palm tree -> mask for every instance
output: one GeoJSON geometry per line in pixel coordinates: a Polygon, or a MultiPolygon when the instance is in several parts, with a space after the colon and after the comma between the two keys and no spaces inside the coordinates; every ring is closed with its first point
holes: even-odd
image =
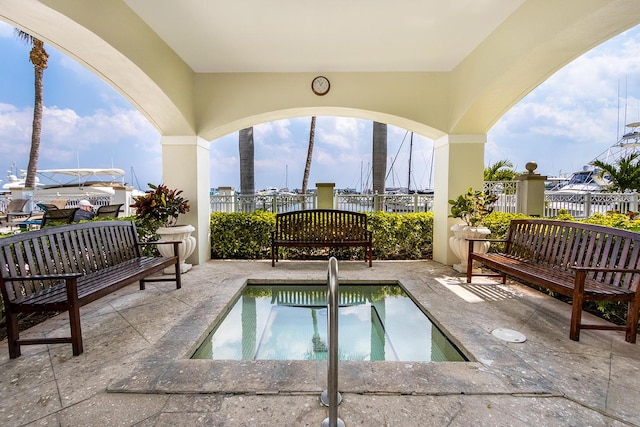
{"type": "Polygon", "coordinates": [[[599,174],[600,177],[607,175],[611,185],[607,191],[615,192],[636,191],[640,191],[640,153],[636,152],[620,158],[616,164],[611,164],[598,160],[592,161],[592,165],[600,169],[599,174]]]}
{"type": "Polygon", "coordinates": [[[315,132],[316,117],[312,115],[311,121],[309,142],[308,149],[307,157],[305,167],[303,178],[302,187],[302,195],[306,194],[307,190],[309,176],[312,159],[313,149],[314,144],[315,132]]]}
{"type": "MultiPolygon", "coordinates": [[[[254,166],[254,151],[253,126],[239,131],[239,147],[240,169],[240,194],[246,196],[255,194],[254,166]]],[[[242,208],[244,212],[253,212],[253,199],[249,200],[243,199],[242,208]]]]}
{"type": "Polygon", "coordinates": [[[484,172],[484,181],[511,181],[517,174],[513,168],[513,164],[508,160],[500,160],[491,165],[485,167],[484,172]]]}
{"type": "MultiPolygon", "coordinates": [[[[385,178],[387,166],[387,124],[377,122],[373,122],[373,135],[372,158],[372,171],[373,193],[384,194],[385,190],[385,178]]],[[[382,206],[375,206],[376,210],[382,210],[382,206]]]]}
{"type": "Polygon", "coordinates": [[[34,188],[39,154],[43,108],[43,74],[48,65],[48,54],[44,48],[44,43],[40,40],[27,33],[17,29],[15,31],[17,37],[32,46],[30,53],[30,60],[34,66],[34,84],[35,88],[34,107],[31,145],[26,179],[25,180],[25,188],[34,188]]]}

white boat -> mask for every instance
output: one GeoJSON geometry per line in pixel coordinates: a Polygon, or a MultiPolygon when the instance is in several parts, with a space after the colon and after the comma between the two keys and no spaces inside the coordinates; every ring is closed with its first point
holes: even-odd
{"type": "Polygon", "coordinates": [[[636,153],[640,153],[640,122],[634,122],[626,125],[629,130],[617,142],[595,158],[594,160],[600,160],[605,163],[614,164],[618,162],[621,158],[627,157],[631,154],[636,153]]]}
{"type": "MultiPolygon", "coordinates": [[[[111,196],[115,194],[115,189],[126,187],[124,170],[115,168],[78,168],[74,169],[55,169],[37,170],[36,184],[34,195],[76,196],[80,194],[94,196],[111,196]]],[[[3,192],[9,192],[14,188],[23,188],[25,183],[26,171],[21,169],[17,174],[9,172],[6,183],[2,187],[3,192]]]]}
{"type": "Polygon", "coordinates": [[[600,170],[592,165],[594,161],[599,160],[608,164],[616,164],[622,159],[634,153],[640,153],[640,122],[634,122],[626,125],[630,130],[623,135],[618,141],[606,150],[597,156],[586,166],[580,171],[573,173],[566,182],[559,183],[548,190],[554,192],[554,194],[579,194],[599,192],[605,189],[610,185],[610,181],[606,175],[601,176],[600,170]]]}
{"type": "Polygon", "coordinates": [[[581,194],[599,192],[603,190],[610,185],[610,183],[606,176],[600,176],[600,169],[588,165],[583,167],[583,169],[574,173],[566,180],[562,180],[553,188],[548,191],[554,191],[554,194],[581,194]]]}

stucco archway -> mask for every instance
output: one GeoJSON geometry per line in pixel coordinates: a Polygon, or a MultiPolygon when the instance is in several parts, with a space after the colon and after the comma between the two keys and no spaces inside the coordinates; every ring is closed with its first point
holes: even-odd
{"type": "MultiPolygon", "coordinates": [[[[199,246],[190,261],[198,263],[208,259],[208,179],[207,173],[209,140],[257,122],[302,115],[339,114],[395,124],[436,140],[437,161],[436,216],[436,245],[446,242],[448,226],[446,200],[481,181],[486,133],[499,117],[552,73],[592,47],[639,23],[640,13],[636,0],[573,0],[555,1],[525,0],[469,2],[463,11],[453,2],[402,0],[392,3],[374,0],[365,11],[370,19],[363,19],[364,10],[332,3],[318,13],[341,19],[321,19],[318,27],[305,8],[296,7],[296,1],[277,9],[256,1],[247,12],[239,2],[202,2],[194,0],[158,3],[152,0],[115,0],[103,3],[66,0],[0,0],[0,18],[69,54],[113,86],[136,106],[162,134],[164,179],[167,184],[182,187],[195,206],[187,219],[197,225],[199,246]],[[329,77],[333,89],[324,97],[315,96],[310,89],[310,81],[319,73],[329,77]],[[189,166],[187,175],[169,169],[169,159],[179,158],[189,166]],[[406,31],[405,19],[389,20],[392,12],[412,19],[411,31],[406,31]],[[262,25],[246,26],[246,21],[258,17],[262,25]],[[282,30],[296,27],[296,33],[288,37],[282,30]]],[[[450,264],[451,254],[434,253],[434,259],[450,264]]]]}

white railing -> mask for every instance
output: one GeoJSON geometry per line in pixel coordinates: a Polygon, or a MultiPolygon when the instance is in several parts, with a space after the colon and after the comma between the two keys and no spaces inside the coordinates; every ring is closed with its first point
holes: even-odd
{"type": "Polygon", "coordinates": [[[291,194],[255,195],[242,195],[233,194],[229,195],[214,195],[210,196],[210,204],[212,212],[253,212],[257,210],[262,210],[276,213],[280,213],[303,209],[314,209],[317,205],[316,195],[310,194],[305,195],[291,194]]]}
{"type": "MultiPolygon", "coordinates": [[[[281,194],[267,195],[232,195],[210,195],[211,212],[253,212],[257,210],[261,210],[278,213],[286,212],[303,209],[317,209],[317,198],[316,194],[298,195],[281,194]]],[[[336,194],[334,198],[334,205],[335,209],[363,212],[378,210],[383,210],[387,212],[406,213],[431,211],[433,204],[433,195],[415,194],[384,195],[336,194]]]]}
{"type": "Polygon", "coordinates": [[[499,212],[516,213],[517,201],[516,203],[519,181],[485,181],[483,187],[483,191],[488,194],[494,194],[498,196],[498,198],[494,205],[494,211],[499,212]]]}
{"type": "MultiPolygon", "coordinates": [[[[552,192],[546,192],[544,202],[544,217],[556,217],[559,211],[565,210],[575,218],[586,218],[598,212],[604,214],[611,211],[626,213],[630,211],[637,212],[639,208],[638,193],[601,193],[579,194],[559,194],[552,192]]],[[[316,194],[298,195],[281,194],[240,196],[233,195],[211,195],[211,212],[250,212],[261,210],[278,213],[302,209],[317,209],[317,198],[316,194]]],[[[334,205],[335,209],[363,212],[369,212],[377,210],[394,213],[406,213],[431,211],[433,207],[433,194],[335,194],[334,205]]],[[[496,212],[516,213],[518,185],[518,181],[499,181],[497,182],[485,182],[483,188],[484,192],[498,195],[498,199],[494,206],[496,212]]]]}
{"type": "Polygon", "coordinates": [[[334,198],[334,206],[341,210],[345,210],[365,212],[380,210],[392,213],[409,213],[430,211],[433,206],[433,195],[416,193],[414,194],[385,194],[381,195],[377,194],[368,195],[352,194],[336,194],[334,198]]]}
{"type": "Polygon", "coordinates": [[[42,192],[38,191],[28,195],[24,195],[4,194],[0,195],[0,212],[5,212],[12,198],[18,198],[25,197],[29,199],[23,210],[27,213],[31,211],[36,212],[40,212],[41,210],[38,204],[54,204],[59,207],[73,208],[79,206],[80,200],[85,199],[97,208],[103,206],[122,203],[121,216],[128,216],[134,214],[134,210],[129,207],[133,201],[131,191],[128,190],[125,192],[113,194],[106,194],[105,192],[93,191],[88,186],[85,191],[67,192],[60,194],[49,192],[42,192]]]}
{"type": "Polygon", "coordinates": [[[55,204],[54,202],[63,200],[67,201],[65,207],[70,208],[78,207],[80,200],[85,199],[90,201],[92,205],[97,207],[109,205],[114,203],[115,196],[105,195],[102,193],[96,193],[93,195],[85,193],[79,193],[75,194],[64,194],[64,197],[55,195],[36,195],[33,197],[34,209],[36,209],[36,203],[55,204]]]}
{"type": "Polygon", "coordinates": [[[553,192],[545,192],[544,217],[556,216],[561,211],[565,211],[577,219],[587,218],[596,213],[606,214],[608,212],[613,212],[626,213],[630,211],[634,212],[638,212],[638,193],[597,193],[575,194],[557,194],[553,192]]]}

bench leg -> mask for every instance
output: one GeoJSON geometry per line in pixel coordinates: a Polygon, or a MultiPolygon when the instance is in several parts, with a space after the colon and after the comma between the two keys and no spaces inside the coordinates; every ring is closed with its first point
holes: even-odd
{"type": "Polygon", "coordinates": [[[181,289],[181,264],[179,258],[176,261],[175,267],[176,285],[176,289],[181,289]]]}
{"type": "Polygon", "coordinates": [[[278,252],[277,254],[278,248],[278,247],[273,245],[272,244],[271,249],[272,267],[275,267],[275,263],[277,262],[278,256],[278,252]]]}
{"type": "Polygon", "coordinates": [[[7,335],[9,350],[9,354],[11,359],[17,358],[21,355],[20,344],[18,343],[19,337],[19,332],[17,314],[15,313],[7,313],[6,318],[7,335]]]}
{"type": "Polygon", "coordinates": [[[582,311],[584,298],[584,290],[586,275],[585,271],[576,271],[575,276],[574,287],[572,299],[572,311],[570,327],[570,340],[579,341],[582,311]]]}
{"type": "Polygon", "coordinates": [[[372,267],[372,248],[371,246],[367,246],[367,250],[369,261],[369,267],[372,267]]]}
{"type": "Polygon", "coordinates": [[[83,345],[81,328],[79,308],[78,306],[72,307],[71,306],[69,310],[69,316],[70,324],[73,355],[77,356],[83,353],[83,345]]]}
{"type": "Polygon", "coordinates": [[[637,334],[639,317],[639,312],[640,308],[638,298],[636,300],[628,302],[627,324],[626,341],[630,343],[635,343],[637,334]]]}
{"type": "Polygon", "coordinates": [[[572,311],[570,329],[570,339],[575,341],[579,341],[582,309],[582,304],[574,300],[572,303],[572,311]]]}
{"type": "Polygon", "coordinates": [[[77,282],[77,278],[65,280],[65,284],[67,291],[69,320],[70,324],[72,348],[74,357],[82,354],[83,349],[82,335],[80,317],[80,306],[78,301],[77,282]]]}

